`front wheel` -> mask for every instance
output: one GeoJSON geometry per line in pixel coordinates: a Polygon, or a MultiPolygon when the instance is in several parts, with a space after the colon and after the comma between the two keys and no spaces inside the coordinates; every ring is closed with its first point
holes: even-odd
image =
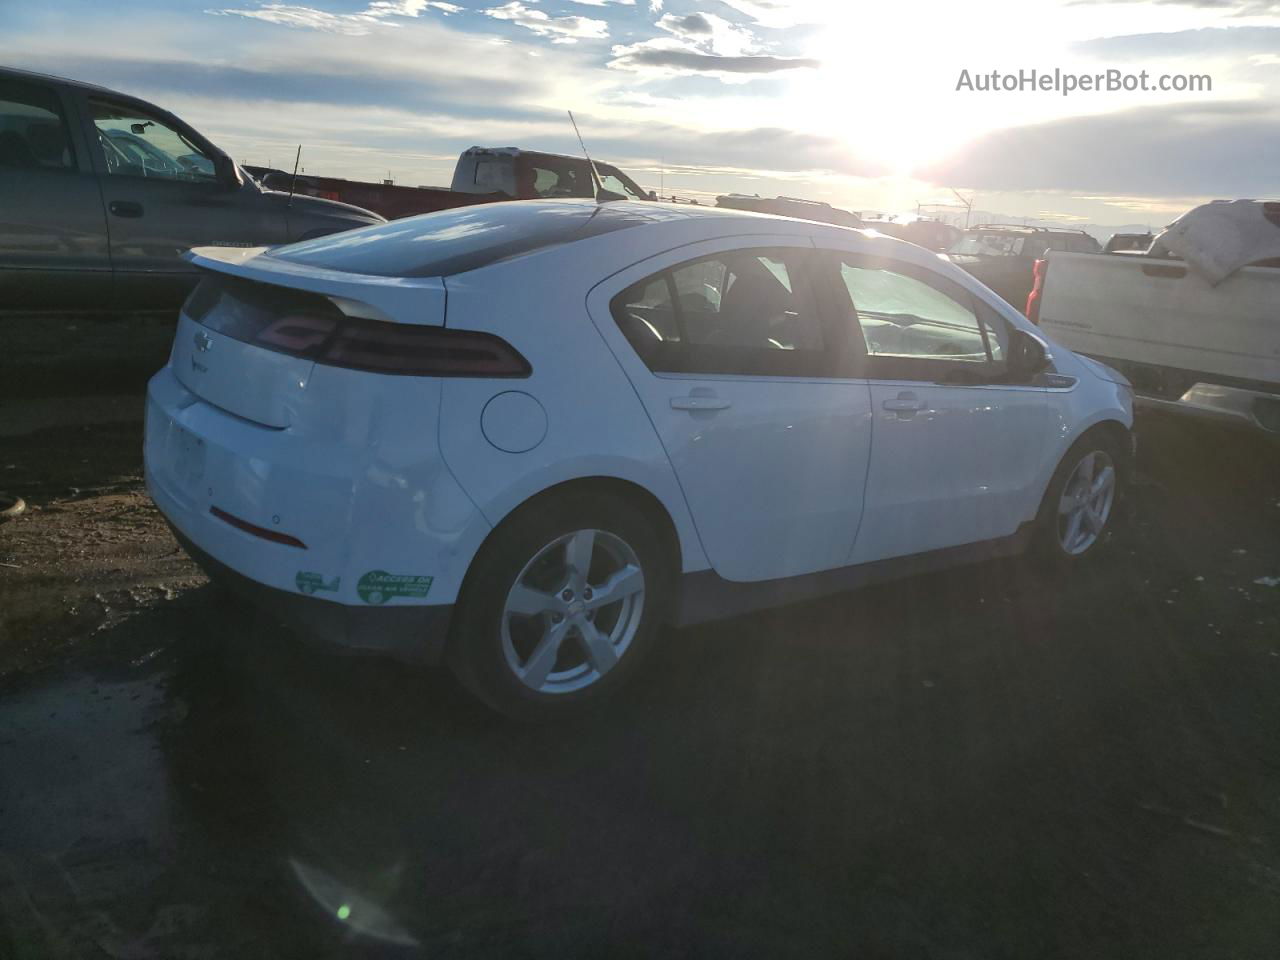
{"type": "Polygon", "coordinates": [[[527,505],[503,523],[478,554],[465,586],[450,642],[449,660],[461,683],[489,705],[515,719],[538,720],[569,712],[619,686],[642,661],[664,616],[670,593],[670,572],[661,541],[647,517],[629,503],[610,496],[587,494],[571,498],[550,498],[527,505]]]}
{"type": "Polygon", "coordinates": [[[1112,534],[1121,494],[1124,471],[1122,453],[1109,437],[1097,433],[1081,438],[1068,452],[1060,464],[1049,486],[1040,512],[1037,549],[1042,558],[1056,564],[1072,564],[1098,553],[1105,545],[1112,534]]]}

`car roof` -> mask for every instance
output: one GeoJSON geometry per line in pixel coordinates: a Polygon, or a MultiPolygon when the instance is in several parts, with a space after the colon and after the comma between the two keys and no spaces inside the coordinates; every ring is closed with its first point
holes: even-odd
{"type": "Polygon", "coordinates": [[[272,253],[275,258],[317,267],[370,275],[408,277],[449,276],[545,250],[621,231],[646,234],[646,245],[659,244],[677,230],[687,242],[690,229],[706,234],[784,233],[811,236],[818,224],[782,217],[642,201],[618,201],[599,203],[589,199],[560,198],[470,205],[397,220],[368,229],[295,244],[272,253]]]}
{"type": "Polygon", "coordinates": [[[0,66],[0,78],[16,79],[36,82],[53,83],[101,93],[105,93],[120,96],[127,96],[126,94],[95,84],[51,74],[47,74],[13,67],[0,66]]]}

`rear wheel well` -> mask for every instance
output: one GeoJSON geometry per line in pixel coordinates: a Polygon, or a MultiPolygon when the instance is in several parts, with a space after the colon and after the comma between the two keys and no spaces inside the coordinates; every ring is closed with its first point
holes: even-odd
{"type": "MultiPolygon", "coordinates": [[[[678,588],[682,566],[683,553],[674,523],[668,511],[659,499],[645,488],[631,481],[613,477],[586,477],[563,482],[538,492],[518,505],[494,526],[495,531],[517,513],[536,508],[538,504],[549,499],[568,499],[586,494],[605,495],[634,506],[645,515],[658,533],[663,546],[673,584],[678,588]]],[[[675,610],[676,604],[671,604],[671,609],[675,610]]]]}

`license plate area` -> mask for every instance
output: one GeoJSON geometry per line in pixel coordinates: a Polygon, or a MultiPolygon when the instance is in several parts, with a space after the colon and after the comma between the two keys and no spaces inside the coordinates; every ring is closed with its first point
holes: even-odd
{"type": "Polygon", "coordinates": [[[205,474],[206,452],[205,441],[176,423],[173,423],[170,438],[174,481],[183,493],[193,493],[203,480],[205,474]]]}

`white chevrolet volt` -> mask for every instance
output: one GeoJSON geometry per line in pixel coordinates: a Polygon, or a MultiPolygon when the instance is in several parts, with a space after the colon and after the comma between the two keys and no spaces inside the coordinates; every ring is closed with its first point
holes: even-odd
{"type": "Polygon", "coordinates": [[[743,212],[652,203],[566,200],[491,204],[445,211],[273,249],[198,248],[189,255],[204,277],[183,308],[170,361],[149,383],[145,453],[148,490],[187,550],[209,571],[309,633],[347,646],[425,661],[445,658],[469,688],[494,707],[521,718],[553,714],[610,691],[638,666],[662,624],[685,625],[850,588],[866,582],[1031,548],[1069,568],[1104,544],[1131,458],[1132,393],[1122,375],[1060,347],[970,276],[922,248],[870,232],[743,212]]]}

